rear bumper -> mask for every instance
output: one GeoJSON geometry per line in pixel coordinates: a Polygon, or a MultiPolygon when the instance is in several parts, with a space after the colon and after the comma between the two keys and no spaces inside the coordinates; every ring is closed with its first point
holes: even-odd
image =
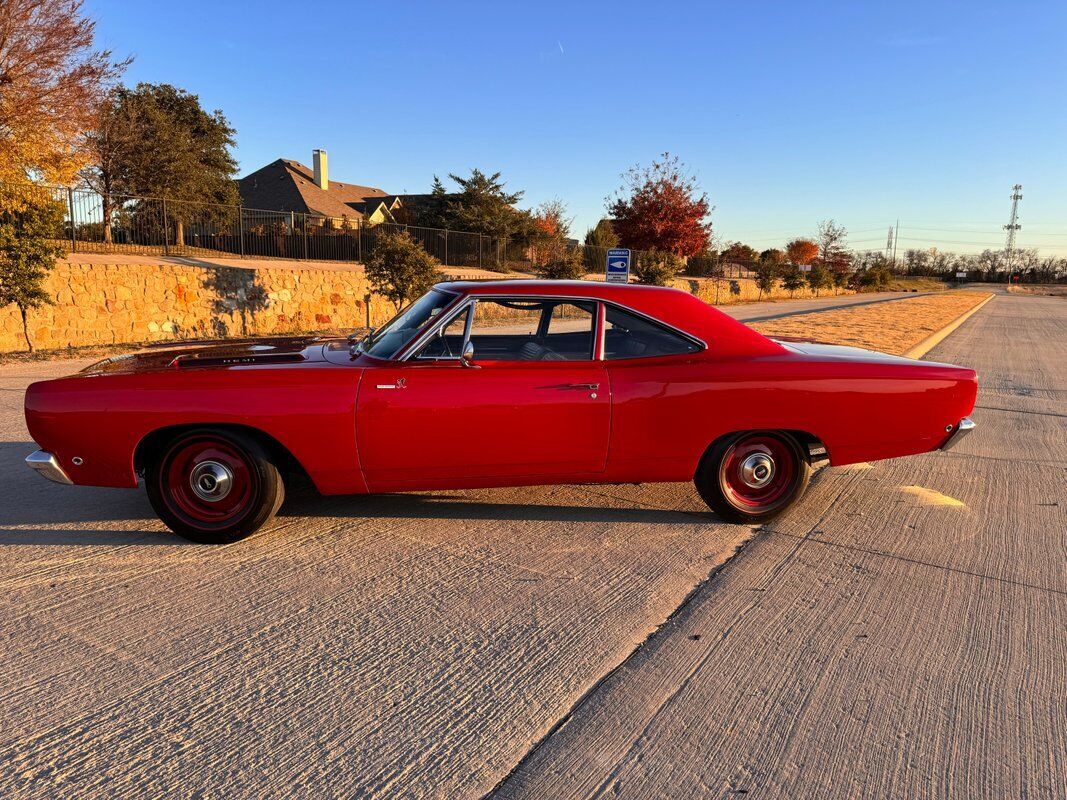
{"type": "Polygon", "coordinates": [[[940,450],[948,450],[954,447],[968,434],[976,427],[976,423],[968,417],[964,417],[951,434],[941,446],[940,450]]]}
{"type": "Polygon", "coordinates": [[[60,465],[55,456],[47,451],[38,450],[26,457],[25,461],[28,467],[49,480],[57,483],[70,485],[72,482],[60,465]]]}

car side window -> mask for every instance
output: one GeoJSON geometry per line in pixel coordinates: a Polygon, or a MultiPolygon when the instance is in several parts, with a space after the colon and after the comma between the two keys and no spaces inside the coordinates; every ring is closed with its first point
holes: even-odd
{"type": "Polygon", "coordinates": [[[645,318],[610,305],[606,305],[605,316],[604,357],[609,360],[676,355],[698,352],[701,348],[697,343],[676,332],[645,318]]]}
{"type": "Polygon", "coordinates": [[[595,322],[595,304],[591,302],[510,298],[479,298],[476,303],[470,336],[477,360],[522,361],[571,361],[592,359],[595,322]]]}

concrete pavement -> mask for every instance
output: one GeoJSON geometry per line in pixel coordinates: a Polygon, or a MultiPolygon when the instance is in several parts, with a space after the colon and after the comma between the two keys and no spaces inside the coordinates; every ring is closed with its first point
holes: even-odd
{"type": "Polygon", "coordinates": [[[569,487],[347,498],[294,497],[274,530],[228,548],[197,547],[165,533],[139,492],[53,486],[26,471],[21,460],[32,447],[21,421],[22,390],[32,379],[76,370],[78,362],[14,364],[0,368],[0,637],[0,795],[7,797],[392,796],[476,797],[496,789],[500,796],[763,797],[1063,797],[1067,584],[1065,576],[1067,303],[1051,298],[1004,296],[995,299],[927,357],[976,366],[980,373],[979,430],[955,452],[820,472],[796,512],[762,532],[716,523],[687,484],[632,487],[569,487]]]}
{"type": "Polygon", "coordinates": [[[974,365],[981,379],[976,432],[952,452],[820,472],[799,510],[765,528],[713,579],[702,585],[671,621],[580,703],[501,785],[495,797],[820,797],[1050,798],[1067,796],[1067,468],[1067,303],[1061,300],[1001,295],[929,354],[929,359],[974,365]]]}
{"type": "Polygon", "coordinates": [[[21,461],[33,448],[21,421],[22,391],[32,379],[75,370],[77,362],[16,364],[0,368],[0,746],[0,798],[432,796],[476,797],[494,786],[597,678],[624,659],[752,531],[716,522],[687,483],[649,487],[566,487],[322,499],[315,496],[291,497],[275,527],[232,547],[194,546],[164,531],[140,491],[55,486],[30,473],[21,461]]]}

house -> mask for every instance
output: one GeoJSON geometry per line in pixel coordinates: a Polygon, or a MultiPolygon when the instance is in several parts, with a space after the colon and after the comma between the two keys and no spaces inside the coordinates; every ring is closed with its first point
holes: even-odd
{"type": "Polygon", "coordinates": [[[380,188],[329,180],[327,154],[325,150],[313,150],[313,169],[294,160],[279,159],[238,180],[237,184],[242,203],[248,209],[310,215],[321,220],[320,225],[331,224],[336,227],[368,225],[397,221],[396,214],[404,204],[402,196],[389,194],[380,188]]]}

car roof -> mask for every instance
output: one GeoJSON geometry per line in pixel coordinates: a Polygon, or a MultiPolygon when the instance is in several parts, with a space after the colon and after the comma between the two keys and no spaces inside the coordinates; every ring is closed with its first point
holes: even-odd
{"type": "Polygon", "coordinates": [[[783,348],[755,331],[725,315],[689,292],[667,287],[627,284],[616,284],[590,280],[505,280],[483,281],[451,281],[437,284],[435,288],[464,295],[489,296],[573,297],[600,300],[626,307],[685,332],[707,343],[712,350],[722,355],[758,355],[781,354],[783,348]]]}

